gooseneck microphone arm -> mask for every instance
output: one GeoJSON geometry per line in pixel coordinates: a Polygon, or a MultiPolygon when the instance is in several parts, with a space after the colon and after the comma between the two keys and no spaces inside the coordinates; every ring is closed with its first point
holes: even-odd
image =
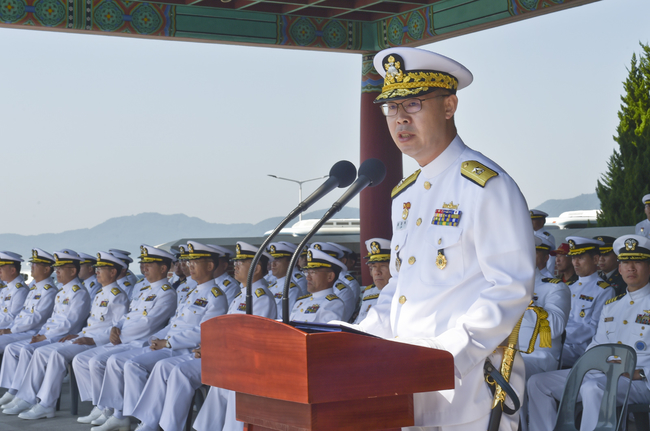
{"type": "MultiPolygon", "coordinates": [[[[374,186],[382,182],[386,173],[385,165],[378,159],[368,159],[362,163],[359,169],[359,177],[341,197],[332,206],[310,231],[300,243],[290,262],[287,274],[291,274],[304,247],[320,228],[333,216],[338,212],[355,196],[368,186],[374,186]]],[[[283,323],[288,324],[290,316],[289,303],[289,292],[291,281],[290,277],[285,278],[282,300],[282,307],[283,323]]]]}
{"type": "MultiPolygon", "coordinates": [[[[329,177],[324,183],[285,217],[280,223],[264,241],[253,258],[251,264],[247,277],[246,294],[246,314],[253,314],[252,295],[253,274],[262,254],[268,245],[277,234],[293,219],[327,194],[337,187],[346,187],[352,183],[357,172],[356,167],[349,161],[343,160],[334,164],[330,170],[329,177]]],[[[290,270],[287,274],[291,274],[290,270]]]]}

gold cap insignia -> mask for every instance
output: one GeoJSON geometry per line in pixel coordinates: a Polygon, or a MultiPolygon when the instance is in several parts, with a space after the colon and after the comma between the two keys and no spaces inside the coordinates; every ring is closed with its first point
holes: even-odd
{"type": "Polygon", "coordinates": [[[570,240],[568,241],[569,245],[569,246],[571,250],[575,249],[575,245],[576,245],[574,240],[570,240]]]}
{"type": "Polygon", "coordinates": [[[397,56],[397,60],[393,55],[389,55],[386,59],[384,65],[386,72],[385,83],[391,84],[398,82],[402,82],[403,79],[402,62],[398,60],[402,57],[397,56]]]}
{"type": "Polygon", "coordinates": [[[312,251],[310,249],[307,254],[307,259],[310,263],[311,262],[313,257],[312,255],[312,251]]]}
{"type": "Polygon", "coordinates": [[[179,246],[178,247],[181,254],[185,254],[185,247],[181,245],[179,246]]]}
{"type": "Polygon", "coordinates": [[[56,261],[58,264],[59,258],[57,253],[54,253],[53,255],[55,259],[55,263],[56,261]]]}
{"type": "Polygon", "coordinates": [[[452,200],[449,204],[445,203],[443,203],[443,209],[451,209],[456,210],[459,206],[459,204],[454,205],[453,201],[452,200]]]}
{"type": "Polygon", "coordinates": [[[33,249],[32,252],[32,257],[34,258],[38,258],[38,253],[36,249],[33,249]]]}
{"type": "Polygon", "coordinates": [[[188,248],[190,253],[193,253],[194,252],[194,248],[192,244],[190,244],[192,243],[188,244],[188,248]]]}
{"type": "Polygon", "coordinates": [[[637,245],[638,245],[638,241],[632,238],[630,238],[625,241],[625,247],[627,251],[633,251],[635,250],[637,245]]]}
{"type": "Polygon", "coordinates": [[[236,246],[236,252],[238,255],[241,254],[241,246],[242,245],[238,244],[236,246]]]}
{"type": "Polygon", "coordinates": [[[322,246],[319,244],[314,244],[313,247],[315,249],[323,251],[322,250],[322,246]]]}
{"type": "Polygon", "coordinates": [[[270,253],[276,253],[276,249],[275,245],[271,245],[269,249],[270,253]]]}
{"type": "Polygon", "coordinates": [[[100,259],[101,259],[101,253],[97,253],[97,258],[100,259]]]}
{"type": "Polygon", "coordinates": [[[371,244],[371,254],[380,254],[381,249],[379,243],[375,241],[374,240],[371,244]]]}

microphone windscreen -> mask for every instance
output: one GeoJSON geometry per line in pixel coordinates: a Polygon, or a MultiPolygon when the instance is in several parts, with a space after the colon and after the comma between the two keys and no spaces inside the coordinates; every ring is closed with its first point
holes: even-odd
{"type": "Polygon", "coordinates": [[[339,181],[338,188],[348,187],[356,179],[357,173],[356,167],[350,162],[346,160],[341,160],[332,166],[329,173],[329,177],[336,177],[339,181]]]}
{"type": "Polygon", "coordinates": [[[361,165],[359,169],[359,177],[363,176],[367,177],[370,181],[369,186],[374,186],[382,182],[386,174],[386,170],[385,166],[383,162],[377,159],[372,158],[364,161],[361,165]]]}

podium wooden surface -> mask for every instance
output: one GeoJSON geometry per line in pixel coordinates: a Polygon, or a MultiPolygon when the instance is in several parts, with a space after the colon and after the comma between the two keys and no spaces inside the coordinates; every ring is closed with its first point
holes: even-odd
{"type": "Polygon", "coordinates": [[[452,389],[454,385],[453,358],[449,352],[405,344],[373,337],[343,332],[307,333],[283,323],[253,315],[223,315],[202,324],[202,383],[237,392],[237,419],[247,423],[248,431],[280,430],[284,431],[365,430],[381,430],[413,425],[413,393],[452,389]]]}

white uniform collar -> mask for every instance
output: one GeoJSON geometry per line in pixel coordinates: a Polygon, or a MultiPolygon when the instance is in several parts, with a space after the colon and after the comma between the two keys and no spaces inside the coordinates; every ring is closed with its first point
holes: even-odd
{"type": "Polygon", "coordinates": [[[210,288],[216,286],[216,279],[211,279],[197,286],[196,287],[197,291],[202,289],[206,286],[210,286],[210,288]]]}
{"type": "Polygon", "coordinates": [[[650,283],[648,283],[642,288],[633,292],[627,291],[627,293],[633,301],[637,301],[649,295],[650,295],[650,283]]]}
{"type": "Polygon", "coordinates": [[[10,287],[15,287],[16,284],[20,283],[25,284],[24,280],[22,276],[23,275],[18,275],[16,278],[6,284],[7,287],[12,288],[10,287]]]}
{"type": "Polygon", "coordinates": [[[333,288],[329,288],[318,292],[312,293],[313,298],[316,299],[320,299],[325,297],[330,294],[332,294],[334,293],[333,288]]]}
{"type": "Polygon", "coordinates": [[[50,276],[45,279],[40,281],[41,282],[34,283],[34,286],[38,288],[40,288],[47,284],[53,284],[53,281],[50,276]]]}
{"type": "Polygon", "coordinates": [[[72,286],[82,284],[79,278],[77,277],[75,277],[75,278],[65,285],[62,286],[62,289],[67,291],[67,290],[72,288],[72,286]]]}
{"type": "Polygon", "coordinates": [[[458,159],[463,152],[467,148],[466,146],[458,135],[456,136],[445,150],[432,161],[421,169],[422,175],[426,178],[432,178],[443,172],[452,165],[453,162],[458,159]]]}
{"type": "Polygon", "coordinates": [[[164,278],[160,280],[150,284],[152,291],[159,288],[164,284],[168,283],[168,279],[166,278],[164,278]]]}
{"type": "Polygon", "coordinates": [[[592,274],[588,276],[584,277],[579,277],[578,282],[584,284],[586,284],[595,280],[602,281],[601,277],[599,276],[597,271],[592,274]]]}
{"type": "Polygon", "coordinates": [[[225,280],[227,277],[228,279],[228,273],[227,271],[215,279],[214,280],[216,284],[218,284],[225,280]]]}

